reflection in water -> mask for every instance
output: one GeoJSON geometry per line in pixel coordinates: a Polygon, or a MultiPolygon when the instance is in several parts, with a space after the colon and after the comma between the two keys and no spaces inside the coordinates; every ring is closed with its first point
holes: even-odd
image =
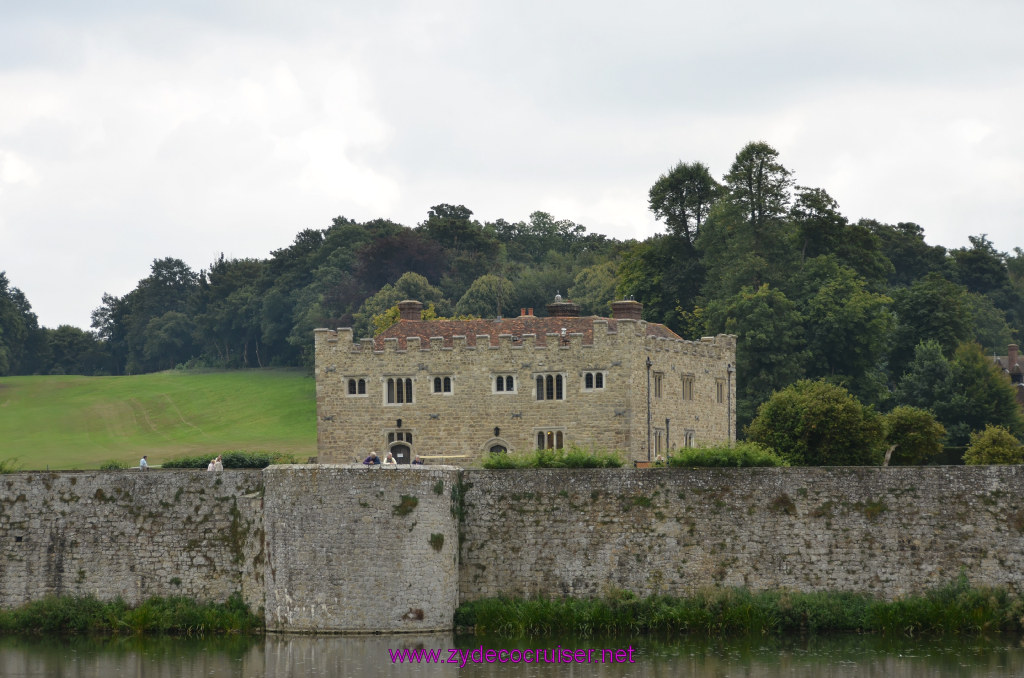
{"type": "Polygon", "coordinates": [[[995,678],[1024,675],[1024,651],[1016,639],[905,641],[886,641],[863,635],[786,640],[742,639],[727,640],[642,638],[578,639],[560,637],[537,640],[486,638],[441,634],[418,635],[316,636],[268,636],[264,638],[65,640],[32,640],[0,637],[0,676],[7,678],[104,678],[121,675],[143,678],[189,678],[207,676],[239,678],[296,678],[308,676],[374,678],[379,676],[484,677],[505,678],[517,676],[668,678],[682,675],[694,678],[845,678],[849,677],[922,678],[928,677],[995,678]],[[526,649],[622,649],[633,646],[635,663],[609,664],[468,663],[464,668],[448,662],[452,646],[473,657],[473,650],[526,649]],[[392,663],[389,650],[441,649],[442,664],[392,663]]]}

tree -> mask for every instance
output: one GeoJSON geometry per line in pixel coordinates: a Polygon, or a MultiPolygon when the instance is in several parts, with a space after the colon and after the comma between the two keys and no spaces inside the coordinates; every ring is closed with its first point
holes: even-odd
{"type": "Polygon", "coordinates": [[[909,406],[898,406],[884,416],[885,442],[890,446],[886,453],[886,466],[890,463],[897,465],[916,465],[941,452],[943,448],[942,444],[946,434],[944,427],[936,419],[931,411],[909,406]]]}
{"type": "Polygon", "coordinates": [[[895,321],[890,309],[892,298],[869,292],[863,279],[851,269],[841,266],[833,268],[826,265],[822,271],[831,273],[816,279],[810,286],[818,289],[804,305],[803,312],[808,347],[812,356],[807,366],[807,375],[813,377],[846,378],[859,385],[869,373],[882,364],[895,321]]]}
{"type": "MultiPolygon", "coordinates": [[[[1015,399],[1014,387],[988,355],[987,357],[979,344],[968,342],[958,346],[951,361],[953,386],[956,397],[954,407],[963,431],[976,432],[991,424],[1004,427],[1017,436],[1024,436],[1024,417],[1015,399]]],[[[962,432],[953,444],[961,444],[966,441],[966,435],[962,432]]]]}
{"type": "Polygon", "coordinates": [[[486,317],[503,316],[517,314],[518,309],[509,303],[510,299],[515,297],[515,287],[508,279],[492,274],[486,274],[476,279],[456,304],[455,311],[460,316],[486,317]]]}
{"type": "Polygon", "coordinates": [[[765,142],[750,142],[739,152],[724,179],[728,200],[741,209],[746,216],[747,223],[753,231],[755,244],[759,249],[770,229],[784,218],[790,199],[789,189],[793,184],[790,171],[778,162],[778,152],[765,142]]]}
{"type": "Polygon", "coordinates": [[[659,234],[641,243],[636,243],[623,257],[618,273],[617,297],[622,298],[632,297],[644,304],[644,315],[646,319],[664,324],[678,332],[681,328],[680,315],[682,311],[692,309],[704,280],[704,269],[694,248],[684,237],[671,234],[659,234]]]}
{"type": "Polygon", "coordinates": [[[1016,402],[1013,387],[990,358],[985,355],[980,346],[974,343],[964,343],[957,348],[952,359],[946,359],[938,342],[934,340],[920,343],[915,352],[915,357],[897,387],[896,400],[900,404],[931,410],[946,429],[948,443],[955,445],[966,444],[971,433],[981,430],[988,424],[1000,425],[1019,435],[1024,434],[1024,419],[1016,402]]]}
{"type": "Polygon", "coordinates": [[[775,391],[784,387],[802,377],[807,354],[802,318],[795,306],[782,292],[764,285],[756,290],[745,288],[729,299],[709,303],[704,313],[707,333],[714,334],[721,332],[737,335],[737,425],[739,429],[752,418],[757,407],[775,391]]]}
{"type": "Polygon", "coordinates": [[[940,246],[930,246],[925,243],[923,229],[915,223],[902,222],[894,226],[872,220],[862,219],[857,224],[874,234],[880,243],[880,251],[892,264],[888,277],[888,283],[893,286],[904,287],[910,286],[913,282],[931,273],[941,272],[945,267],[946,249],[940,246]]]}
{"type": "Polygon", "coordinates": [[[890,359],[890,366],[893,376],[902,374],[911,359],[916,346],[923,341],[934,340],[939,343],[947,357],[951,356],[957,345],[972,338],[974,334],[974,327],[966,289],[932,272],[924,278],[916,281],[908,288],[893,291],[893,298],[897,322],[890,359]]]}
{"type": "Polygon", "coordinates": [[[618,266],[615,261],[609,260],[582,269],[576,274],[573,286],[569,288],[569,297],[580,305],[582,315],[591,315],[606,316],[610,315],[611,303],[616,297],[616,286],[618,282],[616,274],[618,266]]]}
{"type": "Polygon", "coordinates": [[[963,458],[965,464],[972,465],[1005,464],[1019,464],[1024,463],[1024,446],[1006,429],[1000,426],[988,425],[985,429],[971,434],[969,444],[963,458]]]}
{"type": "Polygon", "coordinates": [[[674,235],[682,237],[692,244],[695,240],[714,202],[720,193],[721,187],[713,178],[707,166],[700,162],[688,163],[680,162],[666,173],[661,175],[649,191],[649,207],[658,219],[665,221],[669,231],[674,235]]]}
{"type": "Polygon", "coordinates": [[[834,252],[841,247],[844,233],[847,226],[847,219],[838,212],[838,203],[823,189],[798,186],[796,198],[792,207],[790,214],[795,226],[802,260],[834,252]]]}
{"type": "Polygon", "coordinates": [[[801,380],[774,394],[758,408],[757,416],[747,429],[748,438],[772,448],[793,465],[827,466],[838,465],[876,465],[881,463],[884,444],[884,431],[882,419],[871,406],[865,406],[843,388],[823,381],[801,380]]]}

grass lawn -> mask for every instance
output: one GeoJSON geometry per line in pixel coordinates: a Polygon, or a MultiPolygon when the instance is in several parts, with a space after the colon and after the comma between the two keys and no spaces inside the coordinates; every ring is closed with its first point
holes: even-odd
{"type": "Polygon", "coordinates": [[[209,372],[174,371],[125,377],[39,376],[0,378],[0,460],[23,470],[96,468],[107,460],[119,460],[135,465],[143,454],[148,454],[151,465],[159,465],[161,460],[186,454],[217,453],[233,450],[294,452],[300,459],[316,454],[315,383],[302,369],[265,369],[209,372]]]}

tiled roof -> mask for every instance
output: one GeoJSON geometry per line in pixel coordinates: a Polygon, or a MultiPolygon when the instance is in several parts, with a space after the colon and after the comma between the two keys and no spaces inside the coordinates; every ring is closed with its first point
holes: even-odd
{"type": "MultiPolygon", "coordinates": [[[[423,347],[428,346],[431,337],[442,337],[446,346],[452,346],[454,336],[463,335],[467,337],[467,345],[475,347],[477,335],[489,335],[491,346],[498,346],[498,335],[513,335],[513,343],[520,343],[522,335],[535,334],[539,344],[545,343],[545,334],[560,333],[563,327],[568,334],[583,334],[583,344],[593,344],[594,320],[607,320],[610,331],[616,331],[617,320],[598,316],[560,317],[519,316],[514,318],[467,320],[437,320],[425,321],[401,320],[375,339],[375,349],[383,350],[385,338],[397,338],[400,350],[406,348],[406,337],[420,337],[423,347]]],[[[682,339],[665,326],[657,323],[648,323],[645,330],[648,336],[676,339],[682,339]]]]}

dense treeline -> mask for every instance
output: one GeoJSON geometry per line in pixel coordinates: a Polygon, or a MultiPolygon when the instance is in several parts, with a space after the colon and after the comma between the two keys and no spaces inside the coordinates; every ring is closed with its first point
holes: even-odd
{"type": "MultiPolygon", "coordinates": [[[[769,144],[754,141],[743,148],[719,183],[703,162],[680,162],[656,180],[649,192],[649,206],[667,230],[642,242],[614,240],[538,211],[526,221],[481,223],[462,205],[437,204],[415,228],[380,219],[362,223],[339,217],[328,228],[301,230],[292,244],[263,259],[219,259],[198,273],[174,257],[153,261],[150,275],[124,296],[104,295],[88,332],[73,327],[39,328],[26,298],[0,274],[0,374],[62,373],[127,374],[184,366],[243,367],[309,364],[314,327],[354,326],[357,336],[368,336],[385,324],[388,310],[403,298],[420,299],[439,316],[517,314],[520,307],[534,307],[539,314],[557,291],[570,296],[585,314],[608,314],[611,299],[631,295],[645,304],[645,318],[665,324],[688,339],[724,331],[738,335],[738,416],[742,427],[770,394],[804,377],[842,384],[864,402],[885,411],[898,403],[930,407],[937,398],[953,418],[959,405],[947,390],[982,381],[978,360],[1021,341],[1024,324],[1024,251],[998,252],[983,234],[969,237],[970,246],[952,250],[926,244],[922,227],[912,223],[885,224],[866,218],[851,224],[825,189],[800,186],[769,144]],[[928,382],[918,386],[904,375],[928,382]]],[[[961,441],[980,425],[973,421],[943,423],[961,441]]]]}

